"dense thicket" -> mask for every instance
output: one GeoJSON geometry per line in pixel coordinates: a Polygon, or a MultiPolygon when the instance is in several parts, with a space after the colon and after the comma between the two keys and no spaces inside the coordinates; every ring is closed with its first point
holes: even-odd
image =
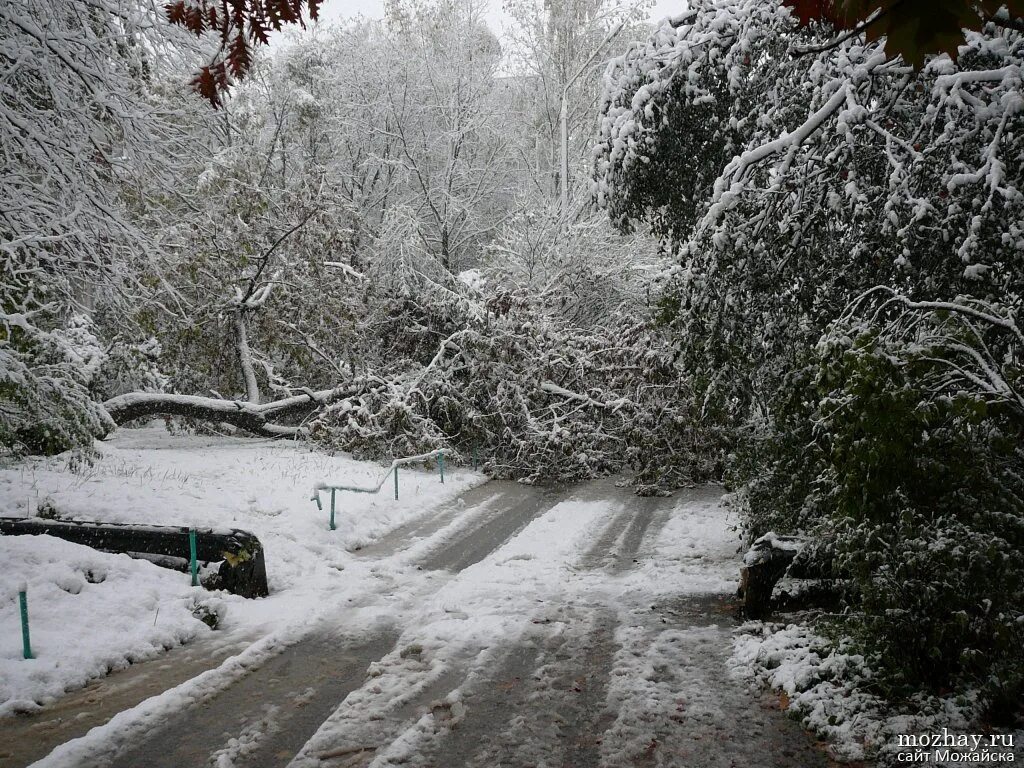
{"type": "Polygon", "coordinates": [[[621,227],[649,220],[679,256],[679,265],[660,301],[705,414],[725,429],[732,450],[728,476],[741,489],[750,536],[769,531],[810,534],[858,588],[845,623],[862,641],[892,686],[971,684],[1003,704],[1020,692],[1024,611],[1024,518],[1021,386],[1022,339],[1017,323],[1024,280],[1021,66],[1024,44],[1015,24],[991,24],[970,33],[955,63],[942,54],[916,71],[856,35],[820,46],[833,32],[827,27],[802,28],[781,2],[704,0],[608,67],[594,193],[621,227]]]}
{"type": "Polygon", "coordinates": [[[389,316],[394,328],[391,362],[375,370],[373,377],[359,380],[359,392],[329,405],[308,427],[313,438],[327,447],[374,458],[416,454],[444,446],[457,450],[464,462],[478,458],[492,475],[537,481],[574,480],[635,468],[637,484],[647,493],[713,477],[720,469],[720,457],[708,450],[687,380],[680,376],[659,330],[629,315],[608,316],[601,328],[567,327],[548,318],[526,293],[501,291],[488,294],[421,284],[414,293],[416,300],[394,295],[389,316]],[[422,330],[417,336],[406,333],[409,328],[422,330]]]}

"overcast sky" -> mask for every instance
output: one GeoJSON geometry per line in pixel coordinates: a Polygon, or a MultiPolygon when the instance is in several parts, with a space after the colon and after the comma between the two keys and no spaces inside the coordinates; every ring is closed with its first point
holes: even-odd
{"type": "MultiPolygon", "coordinates": [[[[360,15],[371,18],[383,18],[384,0],[324,0],[320,8],[320,19],[322,23],[329,23],[360,15]]],[[[678,13],[686,8],[686,0],[655,0],[648,17],[653,21],[678,13]]],[[[500,39],[509,19],[503,11],[502,0],[489,0],[488,24],[500,39]]]]}

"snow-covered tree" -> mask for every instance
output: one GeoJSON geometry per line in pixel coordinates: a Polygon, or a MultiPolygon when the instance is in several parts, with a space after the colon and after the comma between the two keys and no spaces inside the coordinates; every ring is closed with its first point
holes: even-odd
{"type": "Polygon", "coordinates": [[[512,22],[509,32],[508,56],[511,73],[506,79],[506,87],[516,94],[523,113],[520,129],[523,156],[528,160],[524,169],[531,173],[532,183],[555,199],[561,190],[562,97],[565,101],[568,155],[570,170],[569,191],[583,190],[587,182],[586,163],[596,127],[595,110],[600,92],[600,72],[608,58],[626,49],[631,39],[644,31],[640,4],[627,5],[607,0],[558,0],[552,3],[534,0],[514,0],[505,5],[512,22]]]}
{"type": "Polygon", "coordinates": [[[0,54],[5,62],[0,104],[4,117],[0,130],[0,270],[0,386],[2,390],[0,443],[16,449],[56,451],[108,430],[110,421],[93,400],[94,378],[106,353],[116,350],[118,339],[100,340],[89,330],[91,313],[103,305],[113,306],[146,289],[133,279],[131,267],[154,257],[153,244],[135,214],[160,202],[141,199],[140,191],[175,185],[173,146],[183,138],[168,120],[167,110],[185,110],[180,100],[154,98],[158,85],[176,81],[184,93],[188,61],[203,51],[168,24],[155,4],[125,0],[99,2],[14,0],[0,6],[0,54]]]}
{"type": "Polygon", "coordinates": [[[660,253],[655,239],[643,234],[624,234],[614,231],[603,214],[588,211],[567,222],[554,201],[528,197],[521,210],[513,215],[486,249],[481,272],[489,284],[499,286],[511,295],[517,295],[565,327],[590,327],[603,324],[618,313],[640,318],[648,314],[649,285],[653,277],[663,271],[666,261],[660,253]]]}
{"type": "Polygon", "coordinates": [[[397,140],[398,155],[391,161],[403,173],[406,192],[402,198],[419,220],[417,231],[424,248],[451,272],[471,265],[467,257],[491,237],[507,212],[509,176],[515,162],[505,132],[505,124],[513,117],[507,101],[502,99],[495,77],[500,60],[500,47],[484,21],[485,5],[477,0],[443,0],[434,5],[393,3],[389,8],[386,36],[388,51],[402,50],[402,56],[389,55],[382,63],[388,74],[382,78],[389,128],[397,140]]]}
{"type": "Polygon", "coordinates": [[[964,295],[1015,299],[1021,243],[1015,222],[1022,217],[1018,139],[1019,47],[1015,34],[993,25],[983,34],[972,33],[957,67],[946,56],[935,58],[919,73],[882,55],[881,46],[855,37],[815,55],[791,56],[815,42],[811,32],[799,30],[788,9],[776,3],[709,2],[662,26],[647,43],[609,68],[601,143],[596,152],[596,195],[621,225],[648,215],[657,230],[677,243],[682,263],[675,292],[665,299],[679,306],[678,318],[697,365],[734,370],[717,382],[722,401],[745,411],[769,409],[779,360],[791,360],[794,350],[807,349],[847,302],[874,285],[883,284],[928,298],[964,295]]]}
{"type": "Polygon", "coordinates": [[[886,53],[886,40],[820,25],[802,26],[786,3],[704,0],[669,22],[607,69],[601,138],[595,150],[595,196],[621,227],[647,221],[671,243],[679,259],[659,300],[706,418],[729,428],[734,455],[730,478],[744,487],[750,534],[781,528],[811,531],[832,549],[865,598],[848,614],[863,623],[860,635],[894,684],[982,684],[980,676],[993,672],[992,702],[1019,688],[1019,631],[1011,629],[1023,610],[1019,567],[980,573],[1020,547],[1024,505],[1018,483],[1024,459],[1015,447],[1024,426],[1015,402],[1023,345],[1015,331],[1024,280],[1021,65],[1024,44],[1007,9],[965,34],[955,62],[946,54],[929,57],[919,69],[886,53]],[[916,620],[922,641],[890,654],[916,620]],[[998,595],[1002,618],[989,620],[985,606],[998,595]],[[957,644],[974,656],[954,659],[957,644]],[[949,578],[926,578],[945,567],[949,578]]]}

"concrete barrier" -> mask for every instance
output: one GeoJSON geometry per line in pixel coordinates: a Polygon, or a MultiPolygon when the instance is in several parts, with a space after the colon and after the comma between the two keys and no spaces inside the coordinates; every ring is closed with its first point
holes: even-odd
{"type": "MultiPolygon", "coordinates": [[[[49,535],[107,552],[123,553],[149,560],[161,566],[187,571],[190,563],[189,527],[180,527],[23,518],[0,517],[0,535],[49,535]]],[[[236,529],[196,528],[196,560],[208,563],[222,562],[216,575],[204,579],[203,586],[210,589],[222,589],[247,598],[265,597],[269,594],[263,546],[256,536],[249,532],[236,529]]]]}

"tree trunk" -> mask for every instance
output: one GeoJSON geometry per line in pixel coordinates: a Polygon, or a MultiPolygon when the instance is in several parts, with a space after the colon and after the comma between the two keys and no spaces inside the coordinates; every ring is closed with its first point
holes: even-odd
{"type": "Polygon", "coordinates": [[[291,419],[312,412],[330,403],[357,394],[360,388],[353,386],[306,393],[263,404],[196,396],[159,393],[130,393],[113,398],[102,404],[116,425],[121,425],[136,419],[159,415],[183,416],[201,421],[230,424],[258,435],[271,437],[292,436],[298,429],[293,426],[284,426],[274,422],[284,419],[291,419]]]}
{"type": "Polygon", "coordinates": [[[242,370],[248,403],[259,404],[260,400],[260,393],[252,358],[251,349],[248,342],[245,315],[244,310],[240,308],[236,314],[236,326],[239,360],[242,370]]]}

